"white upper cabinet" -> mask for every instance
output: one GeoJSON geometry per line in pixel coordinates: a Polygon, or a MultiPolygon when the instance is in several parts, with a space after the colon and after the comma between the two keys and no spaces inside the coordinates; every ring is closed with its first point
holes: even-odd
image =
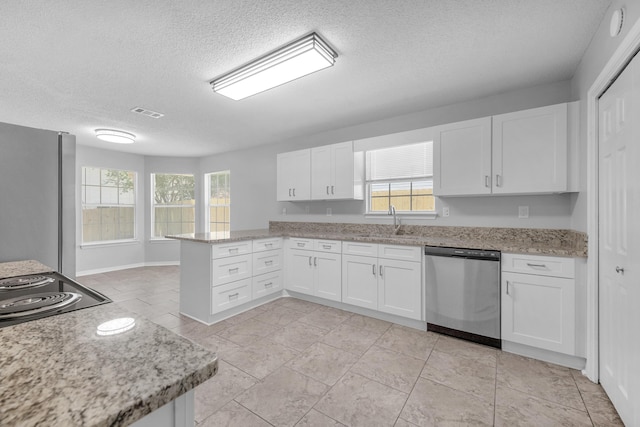
{"type": "Polygon", "coordinates": [[[485,117],[436,127],[434,134],[434,175],[433,180],[434,194],[451,196],[485,194],[491,194],[491,117],[485,117]]]}
{"type": "Polygon", "coordinates": [[[572,163],[568,161],[568,133],[568,127],[574,128],[578,123],[568,123],[568,108],[577,109],[577,103],[554,105],[439,126],[434,130],[434,195],[439,196],[454,196],[496,194],[540,194],[573,191],[568,185],[568,177],[572,172],[572,163]]]}
{"type": "Polygon", "coordinates": [[[493,116],[493,156],[492,160],[493,176],[493,193],[515,194],[520,193],[545,193],[567,191],[567,103],[493,116]]]}
{"type": "Polygon", "coordinates": [[[318,147],[311,149],[277,154],[277,201],[286,201],[346,199],[362,200],[364,196],[364,152],[353,153],[353,141],[346,142],[318,147]]]}
{"type": "Polygon", "coordinates": [[[311,153],[311,181],[312,185],[311,196],[312,200],[345,199],[363,199],[362,166],[361,153],[356,154],[353,150],[353,141],[347,142],[312,148],[311,153]]]}
{"type": "Polygon", "coordinates": [[[311,182],[310,178],[311,158],[311,149],[306,149],[291,152],[281,153],[277,155],[277,201],[309,200],[311,193],[311,182]]]}

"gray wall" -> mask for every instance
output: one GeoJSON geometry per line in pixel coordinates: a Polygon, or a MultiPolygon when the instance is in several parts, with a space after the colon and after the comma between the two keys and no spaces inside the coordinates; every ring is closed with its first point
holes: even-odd
{"type": "MultiPolygon", "coordinates": [[[[571,101],[570,81],[556,83],[517,90],[458,104],[437,108],[397,117],[294,139],[278,144],[202,158],[199,169],[203,173],[231,169],[231,225],[234,230],[243,229],[266,228],[269,220],[346,222],[390,222],[390,218],[364,218],[365,201],[350,201],[276,202],[276,153],[351,140],[357,140],[474,118],[571,101]],[[331,208],[332,216],[326,217],[327,208],[331,208]],[[282,216],[283,208],[288,213],[282,216]]],[[[464,198],[448,198],[444,201],[436,200],[436,208],[439,212],[444,203],[450,208],[450,217],[431,219],[403,219],[404,223],[435,225],[458,225],[554,228],[569,228],[576,198],[566,194],[562,195],[528,196],[495,196],[464,198]],[[518,219],[518,205],[528,205],[530,209],[530,219],[518,219]]],[[[381,146],[374,140],[356,144],[360,149],[381,146]]]]}
{"type": "MultiPolygon", "coordinates": [[[[196,198],[203,200],[204,173],[231,170],[231,221],[233,230],[267,228],[269,220],[390,223],[389,217],[364,217],[365,201],[321,201],[294,203],[276,201],[276,154],[282,152],[356,139],[359,150],[397,143],[393,138],[375,138],[380,136],[474,118],[571,101],[571,81],[561,82],[511,91],[463,103],[432,109],[342,129],[338,129],[289,140],[282,143],[199,158],[146,157],[78,146],[78,172],[81,166],[97,166],[137,170],[139,189],[145,189],[138,192],[137,232],[141,242],[135,245],[111,246],[78,249],[78,271],[84,272],[142,263],[149,265],[176,262],[179,257],[179,243],[174,241],[150,241],[151,225],[149,221],[151,211],[150,173],[196,173],[196,198]],[[332,208],[332,216],[326,216],[326,208],[332,208]],[[281,215],[286,207],[287,216],[281,215]]],[[[436,207],[439,212],[445,203],[450,209],[451,214],[449,218],[423,219],[402,218],[408,224],[524,227],[543,228],[570,228],[577,198],[569,194],[535,196],[496,196],[461,198],[448,198],[443,201],[437,200],[436,207]],[[529,205],[530,219],[517,219],[519,205],[529,205]]],[[[200,206],[196,211],[196,231],[204,231],[203,213],[200,206]]]]}
{"type": "Polygon", "coordinates": [[[580,157],[580,176],[581,192],[575,196],[574,211],[571,221],[571,228],[587,232],[587,149],[587,94],[591,86],[631,28],[640,18],[640,1],[614,0],[599,27],[584,55],[572,81],[572,97],[581,100],[580,109],[580,140],[581,144],[580,157]],[[615,39],[609,36],[609,25],[612,11],[625,7],[625,24],[621,33],[615,39]]]}

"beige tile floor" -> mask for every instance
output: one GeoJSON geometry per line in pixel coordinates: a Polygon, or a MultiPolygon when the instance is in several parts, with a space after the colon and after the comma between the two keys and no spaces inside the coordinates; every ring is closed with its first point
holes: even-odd
{"type": "Polygon", "coordinates": [[[219,373],[195,390],[196,423],[200,426],[425,426],[448,425],[543,426],[609,426],[622,425],[615,410],[599,385],[591,383],[580,372],[436,334],[413,329],[292,298],[282,298],[211,326],[205,326],[179,314],[179,267],[150,267],[79,277],[80,282],[104,293],[117,303],[217,353],[220,359],[219,373]]]}

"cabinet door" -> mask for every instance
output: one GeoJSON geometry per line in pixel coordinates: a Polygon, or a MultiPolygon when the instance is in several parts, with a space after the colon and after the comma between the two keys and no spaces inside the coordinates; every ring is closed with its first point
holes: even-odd
{"type": "Polygon", "coordinates": [[[482,118],[439,126],[434,129],[434,149],[433,166],[434,170],[433,181],[434,186],[433,191],[436,196],[448,196],[486,194],[491,193],[491,117],[482,118]]]}
{"type": "Polygon", "coordinates": [[[306,294],[313,295],[313,252],[309,251],[293,250],[289,250],[287,256],[285,263],[286,271],[286,289],[306,294]]]}
{"type": "Polygon", "coordinates": [[[567,191],[567,103],[493,116],[493,193],[543,193],[567,191]]]}
{"type": "Polygon", "coordinates": [[[281,153],[277,155],[277,200],[279,201],[310,200],[310,169],[311,149],[305,149],[291,152],[281,153]]]}
{"type": "Polygon", "coordinates": [[[572,355],[575,353],[575,283],[572,279],[504,272],[502,272],[502,316],[501,321],[502,339],[513,342],[572,355]]]}
{"type": "Polygon", "coordinates": [[[342,257],[340,254],[316,252],[314,254],[315,282],[315,295],[319,297],[336,301],[341,301],[342,297],[342,288],[341,261],[342,257]]]}
{"type": "Polygon", "coordinates": [[[332,172],[333,181],[330,189],[331,197],[337,199],[354,199],[354,184],[355,180],[354,173],[354,161],[353,142],[347,142],[331,145],[332,157],[332,172]]]}
{"type": "Polygon", "coordinates": [[[377,258],[348,255],[342,255],[342,302],[376,310],[378,306],[377,277],[378,273],[377,258]]]}
{"type": "Polygon", "coordinates": [[[325,146],[316,147],[311,150],[311,198],[314,200],[324,200],[332,198],[331,192],[332,186],[332,152],[330,144],[325,146]]]}
{"type": "Polygon", "coordinates": [[[392,260],[381,260],[379,265],[378,294],[378,310],[384,312],[393,314],[418,320],[422,320],[422,308],[421,263],[392,260]]]}

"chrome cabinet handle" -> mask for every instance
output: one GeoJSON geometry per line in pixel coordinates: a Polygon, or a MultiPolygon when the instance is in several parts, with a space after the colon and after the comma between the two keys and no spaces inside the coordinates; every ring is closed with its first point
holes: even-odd
{"type": "Polygon", "coordinates": [[[372,272],[375,277],[376,274],[376,267],[375,265],[376,264],[372,265],[372,272]]]}
{"type": "Polygon", "coordinates": [[[496,187],[500,187],[502,186],[501,184],[500,175],[498,174],[496,174],[496,187]]]}
{"type": "Polygon", "coordinates": [[[228,252],[231,253],[237,253],[239,250],[239,248],[229,248],[228,252]]]}
{"type": "Polygon", "coordinates": [[[485,175],[485,187],[490,187],[490,179],[489,175],[485,175]]]}
{"type": "Polygon", "coordinates": [[[265,261],[265,265],[268,266],[273,264],[273,260],[267,260],[269,261],[265,261]]]}
{"type": "Polygon", "coordinates": [[[239,267],[235,267],[237,268],[232,268],[228,269],[229,273],[236,272],[240,271],[239,270],[239,267]]]}
{"type": "Polygon", "coordinates": [[[624,268],[622,268],[618,266],[617,265],[615,269],[616,273],[624,274],[624,268]]]}
{"type": "Polygon", "coordinates": [[[296,197],[295,190],[295,188],[293,188],[293,197],[296,197]]]}
{"type": "Polygon", "coordinates": [[[270,287],[274,284],[271,282],[267,282],[269,283],[265,283],[264,286],[266,287],[270,287]]]}
{"type": "Polygon", "coordinates": [[[303,247],[306,245],[302,242],[298,242],[297,245],[299,247],[303,247]]]}
{"type": "Polygon", "coordinates": [[[313,257],[309,256],[309,266],[312,266],[312,258],[313,257]]]}
{"type": "Polygon", "coordinates": [[[293,196],[292,195],[291,192],[291,188],[289,188],[288,192],[289,190],[289,197],[293,196]]]}
{"type": "Polygon", "coordinates": [[[510,296],[511,296],[510,292],[509,291],[510,282],[508,281],[506,281],[506,294],[510,296]]]}
{"type": "Polygon", "coordinates": [[[265,243],[265,247],[272,247],[273,245],[273,243],[265,243]]]}
{"type": "Polygon", "coordinates": [[[381,264],[379,267],[379,276],[382,277],[383,277],[383,267],[381,264]]]}
{"type": "Polygon", "coordinates": [[[237,291],[236,293],[232,294],[229,295],[229,296],[230,301],[232,298],[236,298],[240,295],[239,294],[237,291]]]}
{"type": "Polygon", "coordinates": [[[331,193],[333,196],[334,192],[334,187],[332,184],[331,189],[331,193]]]}
{"type": "Polygon", "coordinates": [[[534,268],[545,268],[547,267],[546,264],[541,264],[527,263],[527,266],[534,268]]]}
{"type": "Polygon", "coordinates": [[[314,257],[313,265],[316,266],[317,266],[317,257],[314,257]]]}
{"type": "Polygon", "coordinates": [[[326,193],[328,196],[329,192],[329,187],[327,184],[326,189],[326,193]]]}
{"type": "Polygon", "coordinates": [[[326,249],[331,249],[331,245],[323,245],[323,248],[326,249]]]}

